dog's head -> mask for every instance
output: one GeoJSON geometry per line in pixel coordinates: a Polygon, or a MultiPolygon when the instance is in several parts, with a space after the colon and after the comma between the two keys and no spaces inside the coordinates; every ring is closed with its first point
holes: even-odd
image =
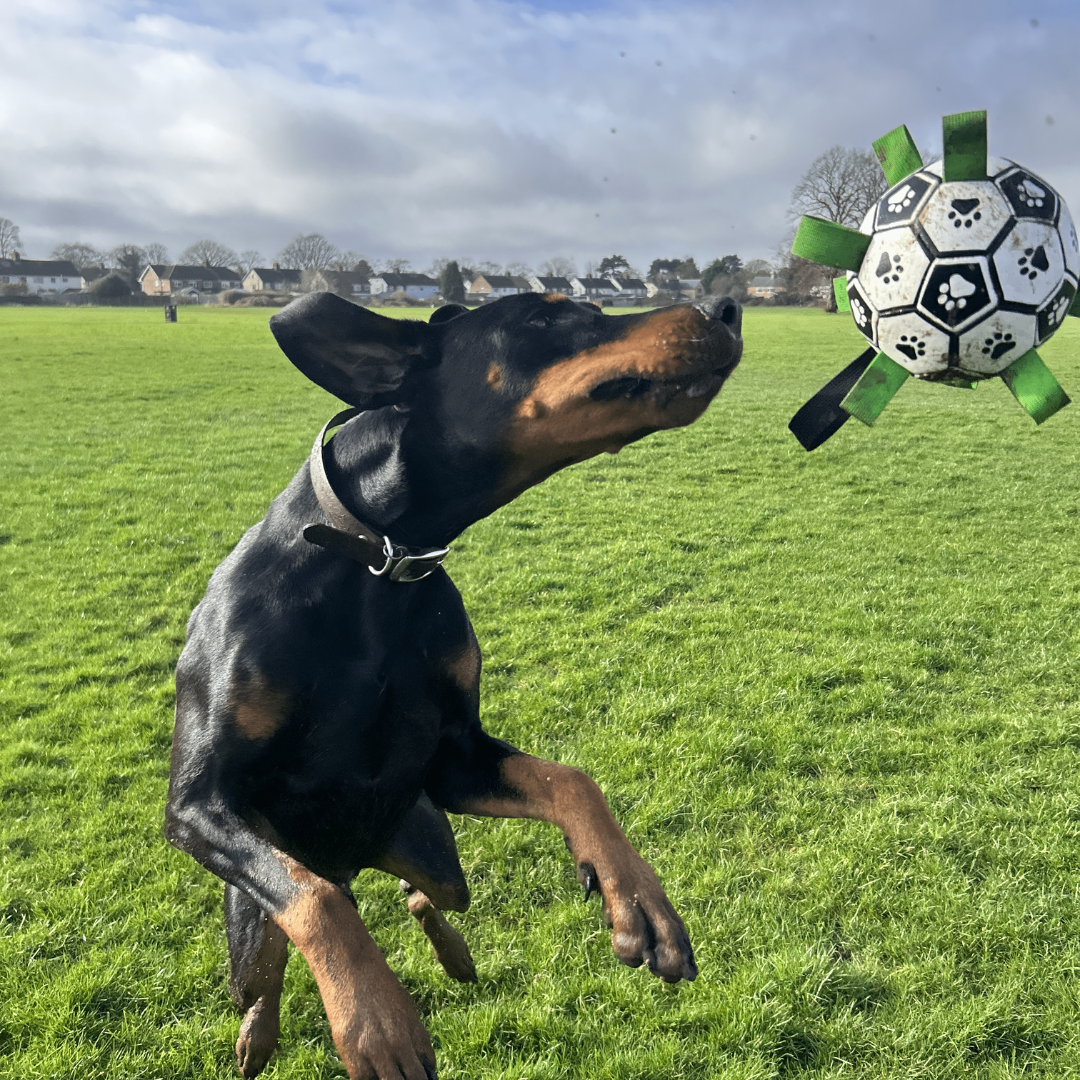
{"type": "Polygon", "coordinates": [[[287,357],[310,379],[351,405],[374,409],[391,405],[411,413],[411,442],[422,441],[442,462],[485,473],[484,512],[490,512],[559,469],[605,451],[612,452],[655,431],[688,425],[701,415],[742,356],[741,311],[735,300],[718,298],[637,315],[610,316],[591,305],[535,294],[513,296],[471,311],[452,304],[437,310],[429,322],[383,317],[331,294],[319,293],[300,298],[271,319],[270,326],[287,357]]]}

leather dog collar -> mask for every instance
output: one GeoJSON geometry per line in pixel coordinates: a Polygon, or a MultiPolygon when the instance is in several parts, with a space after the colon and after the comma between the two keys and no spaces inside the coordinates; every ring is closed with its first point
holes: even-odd
{"type": "Polygon", "coordinates": [[[418,581],[435,571],[449,552],[449,548],[412,548],[395,544],[386,536],[381,536],[363,524],[347,509],[333,489],[326,472],[324,456],[324,439],[330,429],[345,423],[361,413],[362,409],[350,408],[335,415],[324,425],[315,440],[309,460],[310,479],[319,505],[331,524],[314,523],[304,526],[303,535],[307,541],[336,551],[367,566],[372,574],[396,582],[418,581]]]}

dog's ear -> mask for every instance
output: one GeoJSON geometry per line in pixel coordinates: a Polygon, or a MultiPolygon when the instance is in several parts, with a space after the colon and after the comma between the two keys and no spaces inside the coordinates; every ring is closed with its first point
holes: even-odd
{"type": "Polygon", "coordinates": [[[427,324],[411,319],[393,319],[378,315],[331,293],[319,292],[299,298],[270,319],[270,327],[281,349],[294,365],[311,380],[350,405],[362,408],[375,408],[403,401],[408,395],[408,377],[415,370],[432,362],[423,355],[423,346],[428,333],[427,324]]]}
{"type": "Polygon", "coordinates": [[[428,320],[429,324],[436,324],[448,321],[462,314],[467,313],[468,308],[463,305],[454,303],[448,303],[436,309],[432,314],[428,320]]]}

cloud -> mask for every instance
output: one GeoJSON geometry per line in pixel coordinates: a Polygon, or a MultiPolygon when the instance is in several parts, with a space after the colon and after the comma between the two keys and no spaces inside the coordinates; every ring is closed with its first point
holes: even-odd
{"type": "Polygon", "coordinates": [[[435,256],[460,254],[537,263],[557,253],[583,260],[618,251],[640,265],[662,255],[768,255],[783,234],[790,191],[812,159],[834,143],[859,147],[904,121],[925,150],[940,149],[940,115],[969,108],[989,108],[992,152],[1017,158],[1045,176],[1080,211],[1080,107],[1075,102],[1072,58],[1080,48],[1080,18],[1065,0],[1036,0],[1024,13],[1005,0],[908,1],[901,20],[893,3],[844,0],[826,6],[779,0],[765,6],[690,0],[679,5],[461,0],[410,0],[354,11],[330,0],[218,4],[125,0],[8,0],[0,13],[0,214],[17,220],[30,254],[44,254],[57,242],[82,238],[100,245],[161,240],[178,250],[200,235],[271,255],[298,232],[315,230],[372,258],[403,256],[422,266],[435,256]]]}

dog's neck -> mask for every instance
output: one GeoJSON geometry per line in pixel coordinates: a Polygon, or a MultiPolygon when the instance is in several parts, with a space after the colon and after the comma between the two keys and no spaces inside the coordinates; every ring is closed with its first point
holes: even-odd
{"type": "Polygon", "coordinates": [[[430,424],[406,411],[389,407],[365,412],[341,428],[327,445],[325,453],[327,476],[339,498],[357,518],[374,531],[388,536],[397,544],[421,547],[444,546],[488,512],[488,493],[497,463],[447,446],[430,424]]]}

